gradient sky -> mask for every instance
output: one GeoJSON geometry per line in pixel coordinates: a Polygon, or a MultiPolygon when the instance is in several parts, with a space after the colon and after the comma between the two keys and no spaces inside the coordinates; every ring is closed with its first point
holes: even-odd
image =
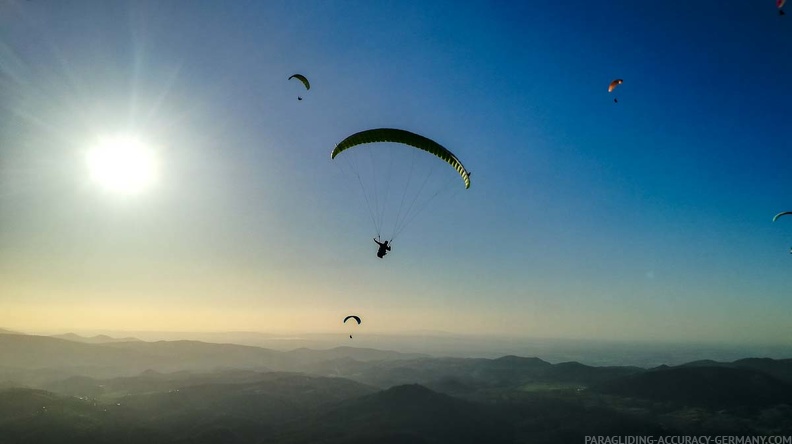
{"type": "Polygon", "coordinates": [[[342,317],[353,312],[365,318],[360,331],[393,332],[436,330],[466,333],[505,333],[540,337],[776,343],[792,342],[792,219],[770,222],[776,212],[792,209],[792,81],[792,16],[778,16],[773,0],[666,2],[582,1],[220,1],[0,0],[0,327],[32,331],[82,330],[339,331],[342,317]],[[368,214],[351,181],[329,158],[333,146],[349,134],[374,127],[397,127],[426,135],[451,149],[473,173],[472,187],[420,214],[383,261],[376,258],[368,214]],[[103,191],[90,181],[83,156],[98,135],[134,133],[158,149],[162,163],[160,182],[144,193],[127,197],[103,191]],[[286,79],[297,71],[313,83],[308,93],[286,79]],[[613,78],[623,78],[616,105],[606,88],[613,78]]]}

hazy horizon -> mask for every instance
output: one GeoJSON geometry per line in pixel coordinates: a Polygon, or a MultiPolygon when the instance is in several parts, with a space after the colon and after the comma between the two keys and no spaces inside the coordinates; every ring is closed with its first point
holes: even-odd
{"type": "Polygon", "coordinates": [[[507,356],[536,357],[552,363],[573,361],[596,366],[634,366],[649,368],[661,365],[678,365],[693,361],[708,360],[727,362],[750,358],[786,359],[792,357],[792,346],[781,344],[733,344],[698,342],[675,342],[523,337],[504,335],[475,335],[444,332],[408,332],[390,333],[362,331],[357,332],[309,332],[287,334],[237,331],[218,332],[174,332],[99,330],[52,330],[48,331],[15,331],[24,334],[51,336],[75,334],[87,339],[97,336],[108,336],[114,339],[132,338],[146,342],[169,341],[195,341],[218,344],[238,344],[280,351],[292,351],[302,349],[329,350],[347,347],[359,349],[369,349],[402,353],[417,353],[435,357],[482,358],[492,359],[507,356]]]}

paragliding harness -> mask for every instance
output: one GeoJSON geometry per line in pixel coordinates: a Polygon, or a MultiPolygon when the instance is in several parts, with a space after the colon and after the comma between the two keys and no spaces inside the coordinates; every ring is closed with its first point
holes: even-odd
{"type": "Polygon", "coordinates": [[[390,244],[393,240],[389,241],[380,242],[379,239],[379,235],[377,238],[373,238],[374,242],[378,244],[379,246],[377,253],[377,257],[379,258],[383,258],[387,253],[387,251],[391,251],[391,247],[390,244]]]}

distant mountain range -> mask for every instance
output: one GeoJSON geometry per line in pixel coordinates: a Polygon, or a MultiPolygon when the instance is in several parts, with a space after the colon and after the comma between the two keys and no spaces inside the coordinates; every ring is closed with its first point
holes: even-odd
{"type": "Polygon", "coordinates": [[[452,443],[514,443],[514,433],[511,421],[489,406],[437,393],[419,385],[402,385],[362,397],[354,398],[322,410],[303,419],[298,426],[286,427],[273,441],[288,443],[312,443],[319,442],[336,443],[357,442],[384,443],[388,442],[419,443],[445,442],[452,443]]]}
{"type": "Polygon", "coordinates": [[[594,386],[594,390],[617,395],[659,401],[670,402],[681,405],[715,408],[761,407],[792,403],[792,386],[764,372],[749,368],[736,368],[732,366],[716,366],[710,367],[684,366],[675,368],[644,372],[608,381],[594,386]]]}
{"type": "Polygon", "coordinates": [[[89,338],[65,334],[66,339],[42,336],[5,334],[0,336],[0,380],[4,384],[56,389],[58,383],[77,377],[70,385],[78,384],[79,377],[105,379],[159,375],[155,380],[179,378],[181,374],[224,372],[301,372],[312,375],[345,378],[379,388],[413,384],[419,384],[450,395],[471,396],[491,390],[510,390],[585,389],[622,396],[690,403],[696,405],[730,404],[727,397],[713,394],[736,393],[735,404],[763,405],[788,400],[792,381],[792,359],[780,360],[751,358],[732,362],[696,361],[676,367],[665,366],[652,369],[625,366],[595,367],[573,362],[552,364],[538,358],[507,356],[495,359],[473,358],[434,358],[423,355],[347,347],[324,350],[299,349],[291,351],[277,351],[256,347],[231,344],[217,344],[194,341],[168,341],[146,342],[130,338],[118,339],[100,336],[89,338]]]}
{"type": "Polygon", "coordinates": [[[424,357],[418,354],[405,354],[389,351],[343,347],[330,350],[314,350],[300,349],[287,352],[269,350],[264,348],[231,344],[217,344],[194,341],[160,341],[154,342],[134,341],[90,343],[45,336],[4,334],[0,336],[0,381],[8,380],[23,384],[37,385],[43,382],[73,376],[86,376],[103,378],[136,375],[144,371],[173,372],[180,371],[207,372],[228,369],[237,369],[261,371],[303,371],[330,361],[342,359],[352,359],[356,362],[397,360],[424,357]]]}
{"type": "Polygon", "coordinates": [[[586,436],[612,436],[620,433],[675,436],[708,434],[757,435],[772,430],[773,434],[788,435],[792,430],[792,416],[783,404],[762,409],[760,414],[674,407],[668,403],[652,405],[610,395],[606,398],[586,392],[551,391],[540,393],[498,390],[485,400],[461,398],[440,393],[415,384],[397,386],[381,390],[341,378],[322,378],[290,373],[223,372],[203,375],[166,375],[150,373],[137,377],[99,382],[98,387],[112,385],[112,392],[97,396],[67,395],[33,388],[15,388],[0,390],[0,433],[4,444],[27,443],[47,443],[250,444],[266,442],[290,444],[397,443],[503,443],[526,442],[541,444],[579,443],[586,436]]]}
{"type": "MultiPolygon", "coordinates": [[[[750,356],[759,356],[779,359],[792,356],[792,345],[773,345],[669,343],[630,342],[581,339],[561,339],[490,335],[469,335],[432,331],[414,331],[397,334],[369,333],[355,335],[354,340],[343,334],[335,333],[323,333],[277,334],[257,332],[212,332],[98,331],[89,335],[77,332],[83,338],[101,336],[124,339],[131,337],[149,342],[161,341],[188,340],[211,343],[246,345],[281,351],[288,351],[300,348],[317,350],[334,348],[342,345],[383,350],[397,350],[404,353],[467,358],[496,358],[507,355],[526,356],[537,356],[550,362],[564,362],[575,361],[595,366],[630,365],[644,368],[655,367],[663,364],[678,365],[700,359],[709,359],[722,362],[728,362],[750,356]]],[[[66,338],[82,342],[86,340],[70,336],[66,338]]]]}
{"type": "MultiPolygon", "coordinates": [[[[176,382],[178,377],[158,388],[149,385],[146,391],[116,392],[100,400],[91,397],[59,394],[38,389],[18,388],[0,390],[0,434],[3,444],[18,443],[144,443],[258,443],[272,434],[280,424],[289,423],[327,405],[372,394],[376,389],[347,380],[335,378],[314,378],[292,373],[250,373],[240,378],[225,373],[197,380],[176,382]]],[[[169,376],[149,374],[126,380],[130,388],[142,389],[144,380],[165,382],[169,376]]]]}
{"type": "Polygon", "coordinates": [[[580,443],[585,436],[622,434],[645,435],[721,434],[725,435],[792,434],[792,359],[751,358],[728,362],[701,360],[681,365],[646,368],[626,366],[594,367],[575,362],[551,363],[535,357],[504,356],[499,358],[441,358],[363,348],[341,347],[328,350],[303,349],[280,351],[251,346],[184,341],[145,342],[131,338],[66,336],[54,337],[5,333],[0,336],[0,436],[5,443],[204,443],[241,444],[269,442],[300,444],[315,443],[464,443],[485,442],[580,443]]]}
{"type": "Polygon", "coordinates": [[[119,338],[115,338],[105,335],[98,335],[90,337],[86,337],[71,333],[65,333],[67,334],[55,335],[51,336],[51,337],[68,340],[76,342],[99,344],[121,342],[142,342],[141,340],[131,337],[119,338]]]}

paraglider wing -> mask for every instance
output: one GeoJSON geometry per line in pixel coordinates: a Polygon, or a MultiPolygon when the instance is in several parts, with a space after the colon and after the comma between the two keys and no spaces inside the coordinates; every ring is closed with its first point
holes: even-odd
{"type": "Polygon", "coordinates": [[[351,316],[347,316],[344,320],[343,323],[347,323],[345,322],[350,319],[354,319],[357,323],[357,324],[361,324],[361,319],[357,316],[353,315],[349,315],[351,316]]]}
{"type": "Polygon", "coordinates": [[[301,81],[304,85],[307,91],[308,90],[310,89],[310,84],[307,78],[304,76],[300,74],[295,74],[291,76],[290,76],[288,80],[295,78],[301,81]]]}
{"type": "Polygon", "coordinates": [[[779,213],[773,217],[773,222],[774,222],[782,216],[792,214],[792,211],[785,211],[787,212],[783,212],[779,213]]]}
{"type": "Polygon", "coordinates": [[[782,8],[785,4],[786,0],[776,0],[777,8],[782,8]]]}
{"type": "Polygon", "coordinates": [[[454,154],[436,142],[423,136],[403,130],[387,128],[380,128],[359,132],[346,138],[337,145],[331,154],[331,159],[347,149],[363,144],[379,142],[392,142],[405,144],[420,149],[436,156],[452,166],[461,176],[465,184],[466,189],[470,187],[470,174],[454,154]]]}
{"type": "Polygon", "coordinates": [[[621,79],[615,79],[610,83],[608,88],[608,92],[612,92],[617,86],[623,83],[623,80],[621,79]]]}

